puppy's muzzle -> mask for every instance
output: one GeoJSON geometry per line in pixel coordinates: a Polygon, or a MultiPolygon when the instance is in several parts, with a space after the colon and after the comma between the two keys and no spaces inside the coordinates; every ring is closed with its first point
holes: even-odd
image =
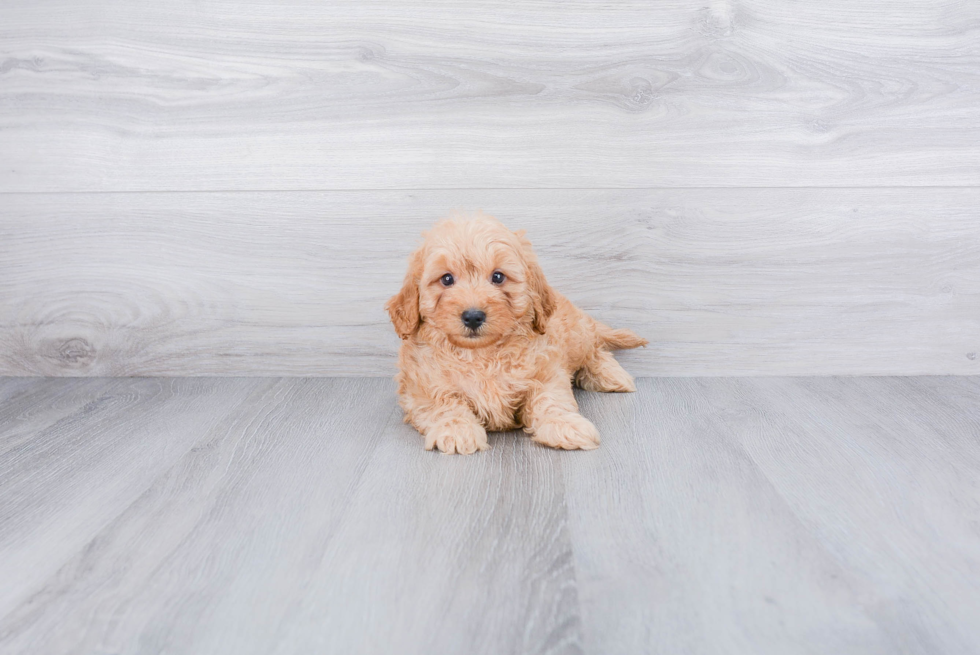
{"type": "Polygon", "coordinates": [[[468,309],[462,312],[461,317],[462,323],[472,332],[476,332],[484,323],[486,319],[486,315],[483,311],[475,309],[468,309]]]}

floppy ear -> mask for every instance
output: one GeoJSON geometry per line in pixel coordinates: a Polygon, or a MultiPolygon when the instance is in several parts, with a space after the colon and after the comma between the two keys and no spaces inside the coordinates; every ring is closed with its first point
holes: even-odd
{"type": "Polygon", "coordinates": [[[423,256],[420,248],[412,254],[409,260],[409,264],[401,290],[386,303],[385,308],[388,312],[397,333],[401,339],[406,339],[417,330],[421,319],[419,308],[419,281],[423,271],[423,256]]]}
{"type": "Polygon", "coordinates": [[[527,283],[531,295],[533,311],[533,329],[540,334],[544,334],[549,319],[555,310],[557,301],[555,293],[547,282],[543,272],[533,251],[530,241],[526,238],[524,229],[515,232],[521,243],[523,255],[527,269],[527,283]]]}

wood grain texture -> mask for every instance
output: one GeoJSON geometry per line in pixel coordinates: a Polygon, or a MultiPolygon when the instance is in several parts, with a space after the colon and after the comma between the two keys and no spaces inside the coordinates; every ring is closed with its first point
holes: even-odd
{"type": "MultiPolygon", "coordinates": [[[[469,653],[491,655],[502,653],[581,653],[580,618],[570,542],[567,533],[561,453],[537,446],[521,433],[492,434],[487,458],[451,457],[424,450],[418,432],[398,420],[389,426],[355,493],[348,499],[345,519],[304,588],[308,599],[273,652],[279,655],[301,652],[410,653],[469,653]]],[[[394,404],[393,384],[389,401],[394,404]]]]}
{"type": "Polygon", "coordinates": [[[769,481],[728,433],[730,416],[745,410],[736,394],[715,391],[731,383],[726,380],[661,380],[639,380],[639,392],[622,403],[613,398],[585,396],[582,412],[592,417],[605,435],[599,457],[568,461],[566,483],[583,613],[593,618],[585,627],[586,650],[597,653],[678,652],[701,653],[886,653],[877,627],[865,617],[853,573],[846,570],[809,535],[769,481]]]}
{"type": "Polygon", "coordinates": [[[586,653],[660,653],[980,653],[980,636],[975,619],[980,611],[980,509],[977,480],[980,473],[980,428],[975,407],[980,382],[975,378],[651,379],[639,381],[637,395],[626,398],[582,393],[582,409],[606,435],[595,457],[570,458],[564,462],[570,534],[573,542],[586,653]]]}
{"type": "Polygon", "coordinates": [[[0,424],[0,456],[23,444],[35,440],[39,432],[79,413],[92,410],[97,402],[113,389],[129,383],[124,380],[115,385],[110,378],[90,378],[84,384],[64,385],[54,378],[18,378],[4,380],[4,384],[0,386],[0,401],[3,405],[3,420],[0,424]]]}
{"type": "MultiPolygon", "coordinates": [[[[0,493],[3,509],[0,513],[0,569],[0,616],[26,600],[41,582],[48,579],[141,495],[156,477],[164,472],[224,416],[219,409],[228,402],[232,408],[248,396],[250,388],[270,385],[269,380],[228,380],[218,384],[209,380],[146,379],[118,381],[68,416],[59,416],[58,407],[40,405],[34,420],[39,429],[4,451],[0,463],[0,493]]],[[[90,384],[84,384],[75,395],[85,395],[90,384]]]]}
{"type": "Polygon", "coordinates": [[[330,2],[314,0],[126,3],[103,0],[59,0],[6,6],[0,36],[0,191],[92,191],[316,189],[931,185],[980,184],[980,40],[980,4],[964,0],[881,3],[700,0],[601,2],[330,2]]]}
{"type": "Polygon", "coordinates": [[[881,627],[887,652],[977,652],[980,642],[980,553],[973,547],[980,535],[980,383],[979,378],[934,378],[914,379],[861,378],[853,380],[801,380],[789,385],[762,380],[739,391],[748,410],[727,425],[805,527],[846,569],[861,573],[869,618],[881,627]],[[849,439],[841,440],[843,422],[860,422],[862,430],[848,431],[849,439]],[[841,487],[826,484],[829,478],[843,481],[841,487]]]}
{"type": "Polygon", "coordinates": [[[629,370],[638,375],[881,374],[977,374],[980,368],[980,189],[675,189],[667,190],[536,190],[138,194],[6,194],[0,222],[0,373],[11,375],[391,375],[398,342],[382,305],[400,286],[406,260],[423,229],[455,207],[488,210],[515,228],[526,227],[552,284],[599,320],[634,329],[652,341],[650,348],[619,355],[629,370]]]}
{"type": "Polygon", "coordinates": [[[640,379],[636,395],[579,393],[582,410],[603,432],[603,447],[590,453],[551,451],[513,433],[491,434],[491,451],[468,457],[425,452],[418,434],[400,422],[391,381],[374,379],[0,380],[0,426],[31,423],[35,438],[0,453],[0,645],[3,654],[129,653],[576,653],[612,655],[623,653],[980,653],[980,546],[978,377],[640,379]],[[94,406],[65,415],[65,407],[95,397],[94,406]]]}
{"type": "MultiPolygon", "coordinates": [[[[245,403],[210,397],[215,419],[165,472],[145,481],[144,492],[113,520],[76,547],[45,585],[13,585],[22,603],[0,619],[0,644],[5,652],[232,652],[577,653],[578,615],[564,512],[560,456],[505,435],[494,440],[494,452],[485,458],[444,458],[422,450],[417,433],[400,423],[392,382],[374,380],[298,379],[251,382],[256,390],[245,403]]],[[[26,512],[0,488],[0,534],[26,512]]],[[[33,567],[51,553],[29,541],[8,548],[13,559],[30,548],[33,567]]],[[[162,436],[151,429],[133,435],[151,450],[162,436]]],[[[77,456],[68,446],[49,457],[53,467],[77,456]]],[[[49,488],[78,491],[77,486],[49,480],[49,488]]],[[[207,381],[238,391],[242,381],[207,381]]]]}
{"type": "MultiPolygon", "coordinates": [[[[171,434],[152,423],[129,430],[130,442],[144,453],[124,470],[103,472],[102,488],[119,487],[117,478],[134,476],[139,467],[153,466],[156,474],[141,476],[139,494],[117,494],[112,499],[126,503],[107,521],[101,521],[92,503],[75,501],[73,511],[88,513],[88,531],[79,530],[68,558],[27,538],[6,547],[5,572],[10,575],[15,560],[30,558],[25,570],[46,575],[46,585],[29,584],[5,574],[7,594],[21,601],[12,613],[5,611],[1,629],[6,651],[37,652],[266,652],[279,624],[289,617],[296,595],[347,510],[344,496],[351,494],[393,411],[391,384],[374,381],[310,380],[211,380],[172,383],[218,389],[221,393],[195,393],[195,400],[210,407],[210,417],[187,417],[183,406],[168,404],[170,422],[197,419],[196,430],[186,430],[176,445],[171,434]],[[164,462],[154,461],[153,453],[165,447],[175,453],[164,462]]],[[[26,511],[3,489],[4,542],[9,542],[11,523],[24,521],[26,511]]],[[[94,491],[91,486],[48,478],[47,493],[71,493],[76,499],[94,491]]],[[[66,446],[44,458],[50,467],[78,466],[77,447],[66,446]]],[[[116,421],[145,417],[136,407],[116,421]]],[[[79,432],[89,430],[88,416],[75,422],[79,432]]]]}

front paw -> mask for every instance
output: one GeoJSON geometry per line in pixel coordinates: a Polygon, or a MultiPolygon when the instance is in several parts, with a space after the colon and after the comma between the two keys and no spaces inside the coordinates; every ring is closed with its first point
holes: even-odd
{"type": "Polygon", "coordinates": [[[566,415],[545,420],[535,428],[532,438],[535,442],[555,448],[591,450],[597,448],[600,442],[598,430],[590,421],[578,414],[571,413],[566,415]]]}
{"type": "Polygon", "coordinates": [[[431,427],[424,434],[426,451],[435,448],[447,454],[469,454],[488,449],[487,433],[483,426],[475,422],[455,422],[431,427]]]}

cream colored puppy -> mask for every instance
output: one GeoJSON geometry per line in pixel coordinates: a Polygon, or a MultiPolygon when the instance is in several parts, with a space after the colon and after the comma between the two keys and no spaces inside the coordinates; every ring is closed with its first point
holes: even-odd
{"type": "Polygon", "coordinates": [[[595,425],[580,415],[572,390],[573,381],[586,390],[609,392],[635,391],[634,379],[616,362],[609,350],[641,347],[648,342],[627,329],[615,330],[597,322],[549,286],[524,231],[512,232],[490,216],[478,215],[468,220],[445,220],[426,233],[422,246],[411,255],[403,287],[385,306],[402,341],[399,356],[398,391],[405,418],[425,437],[425,448],[467,454],[488,448],[487,432],[523,427],[537,443],[563,449],[594,449],[600,441],[595,425]]]}

